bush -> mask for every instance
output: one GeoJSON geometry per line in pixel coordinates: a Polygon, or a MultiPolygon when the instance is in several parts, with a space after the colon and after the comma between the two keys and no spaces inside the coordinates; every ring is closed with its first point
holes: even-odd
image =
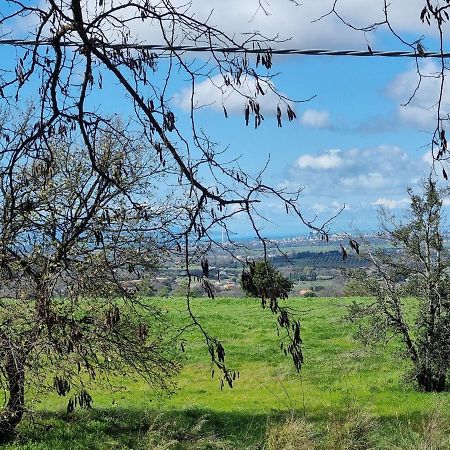
{"type": "Polygon", "coordinates": [[[303,297],[308,298],[318,297],[317,296],[317,294],[315,292],[311,291],[307,291],[303,296],[303,297]]]}
{"type": "Polygon", "coordinates": [[[241,285],[244,292],[251,296],[263,298],[287,298],[289,293],[293,287],[292,281],[284,276],[279,270],[275,269],[271,263],[266,261],[256,261],[248,264],[248,268],[242,272],[241,285]]]}

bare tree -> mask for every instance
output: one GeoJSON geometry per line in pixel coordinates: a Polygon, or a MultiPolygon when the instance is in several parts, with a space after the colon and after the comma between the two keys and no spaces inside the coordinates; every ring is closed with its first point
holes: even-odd
{"type": "Polygon", "coordinates": [[[367,341],[384,339],[392,335],[399,337],[403,343],[407,356],[414,366],[414,377],[420,389],[428,392],[446,390],[446,378],[450,365],[450,280],[449,276],[450,260],[444,246],[444,239],[442,234],[441,213],[443,199],[448,196],[448,190],[439,190],[431,179],[424,183],[424,195],[409,190],[411,205],[409,215],[406,220],[399,222],[385,210],[382,216],[382,229],[381,234],[399,252],[377,251],[368,253],[376,269],[376,274],[372,277],[361,271],[354,274],[354,280],[375,300],[370,305],[354,304],[349,315],[354,319],[361,319],[362,331],[361,335],[367,341]]]}
{"type": "MultiPolygon", "coordinates": [[[[26,125],[18,127],[14,119],[5,117],[1,131],[2,222],[5,260],[4,273],[11,277],[11,289],[19,289],[25,298],[33,297],[29,330],[24,331],[31,345],[45,328],[49,351],[74,353],[82,358],[87,347],[76,340],[98,342],[98,346],[82,361],[89,372],[109,339],[118,330],[129,335],[122,343],[115,342],[117,358],[110,364],[139,364],[124,356],[122,344],[132,347],[138,338],[125,323],[137,323],[131,312],[129,321],[118,320],[123,313],[118,300],[106,310],[103,322],[89,316],[74,319],[70,304],[54,302],[58,282],[66,286],[69,298],[81,299],[93,292],[105,298],[107,306],[116,293],[125,296],[115,275],[128,263],[131,271],[152,265],[153,246],[182,253],[189,287],[192,280],[191,263],[202,260],[204,288],[213,297],[206,254],[210,246],[222,244],[215,241],[213,232],[221,226],[228,235],[227,219],[237,214],[244,214],[266,251],[267,241],[261,233],[259,204],[270,197],[278,201],[301,222],[326,237],[326,224],[317,226],[304,217],[298,203],[299,191],[293,193],[264,184],[262,172],[254,174],[245,173],[236,161],[226,162],[215,144],[196,125],[195,89],[199,80],[221,78],[219,89],[231,89],[246,99],[244,122],[259,127],[264,119],[259,102],[261,96],[271,92],[278,96],[278,105],[275,112],[279,126],[296,118],[292,102],[274,90],[269,70],[272,65],[271,45],[278,40],[255,32],[234,37],[211,25],[208,18],[197,19],[190,3],[107,0],[54,0],[26,3],[16,0],[6,0],[0,22],[6,36],[17,21],[25,21],[31,26],[23,41],[14,40],[16,59],[0,67],[0,93],[3,107],[14,109],[34,90],[34,107],[27,110],[26,125]],[[188,78],[191,88],[189,134],[184,133],[170,104],[170,82],[174,78],[188,78]],[[120,126],[97,100],[97,94],[113,86],[132,112],[126,127],[120,126]],[[152,198],[141,185],[145,180],[155,182],[161,172],[168,174],[163,186],[176,194],[167,203],[168,211],[157,211],[144,205],[152,204],[152,198]],[[139,131],[139,165],[127,145],[136,144],[122,131],[139,131]],[[197,60],[180,48],[181,43],[205,48],[205,58],[197,60]],[[147,45],[142,34],[143,28],[160,50],[147,45]],[[263,53],[251,58],[246,52],[251,47],[263,49],[263,53]],[[234,53],[216,50],[217,46],[238,48],[234,53]],[[143,253],[141,241],[152,247],[143,253]],[[127,141],[116,148],[114,142],[127,141]],[[169,241],[159,242],[167,234],[169,241]]],[[[23,373],[35,345],[24,355],[12,351],[23,336],[10,338],[6,335],[2,339],[4,364],[16,371],[9,388],[11,400],[3,417],[4,429],[14,427],[23,413],[23,373]],[[14,353],[16,366],[8,366],[14,353]]],[[[235,374],[225,365],[223,348],[219,340],[209,334],[192,311],[188,292],[188,309],[193,322],[202,332],[214,363],[222,372],[221,382],[232,386],[235,374]]],[[[289,353],[301,355],[301,338],[291,330],[301,330],[297,319],[285,320],[287,311],[273,297],[270,307],[290,340],[289,353]]],[[[152,378],[151,362],[160,370],[172,371],[172,367],[160,353],[154,362],[136,358],[143,365],[135,368],[152,378]]],[[[72,382],[65,371],[54,383],[63,394],[72,382]]],[[[4,329],[17,331],[5,316],[4,329]]],[[[88,404],[85,394],[77,400],[88,404]]]]}
{"type": "MultiPolygon", "coordinates": [[[[25,18],[38,24],[32,34],[35,44],[22,50],[15,67],[5,67],[0,84],[5,102],[16,104],[27,86],[37,83],[40,95],[40,101],[33,133],[20,143],[11,156],[11,164],[21,156],[30,143],[37,142],[47,145],[47,139],[55,133],[67,135],[75,130],[80,133],[88,152],[94,170],[109,176],[97,163],[95,137],[99,128],[110,126],[110,119],[100,108],[90,107],[95,92],[109,87],[108,77],[112,77],[133,104],[135,112],[134,120],[143,128],[148,145],[162,160],[175,162],[181,183],[185,180],[199,204],[199,220],[205,214],[200,208],[208,201],[221,208],[232,206],[252,217],[260,195],[275,196],[287,205],[305,223],[296,202],[298,193],[289,194],[264,185],[260,177],[242,173],[238,166],[230,166],[221,162],[212,143],[205,134],[197,130],[195,122],[195,86],[198,79],[211,78],[213,74],[220,74],[223,80],[221,87],[229,86],[248,100],[244,113],[247,124],[252,116],[256,128],[264,120],[258,101],[259,97],[274,89],[270,76],[259,74],[258,63],[266,69],[271,67],[272,61],[269,44],[275,41],[256,34],[245,35],[245,40],[239,42],[205,22],[197,21],[189,5],[175,6],[168,0],[153,5],[148,1],[126,2],[97,1],[84,5],[81,1],[51,0],[40,6],[24,6],[21,2],[7,0],[12,11],[0,21],[5,26],[16,20],[25,18]],[[182,136],[167,96],[167,87],[176,69],[178,77],[188,76],[192,87],[191,108],[190,116],[192,136],[182,136]],[[156,33],[156,42],[164,45],[168,50],[157,53],[150,51],[140,41],[139,30],[146,27],[156,33]],[[209,48],[208,61],[196,61],[177,47],[184,42],[209,48]],[[252,62],[244,50],[251,45],[267,47],[267,53],[252,62]],[[243,53],[216,52],[213,48],[218,45],[239,47],[243,53]],[[215,181],[214,185],[206,184],[201,177],[207,170],[215,181]],[[251,81],[255,92],[248,93],[245,87],[251,81]]],[[[296,117],[289,101],[279,94],[278,120],[281,125],[284,108],[289,121],[296,117]]]]}

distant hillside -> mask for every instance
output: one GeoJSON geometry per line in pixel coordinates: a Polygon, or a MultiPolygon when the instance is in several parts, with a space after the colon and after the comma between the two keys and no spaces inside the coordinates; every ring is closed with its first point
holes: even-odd
{"type": "MultiPolygon", "coordinates": [[[[331,268],[348,268],[369,267],[370,263],[359,255],[349,254],[348,255],[344,262],[341,251],[336,250],[319,252],[302,251],[304,252],[296,252],[289,254],[289,259],[295,266],[300,267],[331,268]]],[[[282,255],[271,258],[275,265],[286,264],[286,257],[282,255]]]]}

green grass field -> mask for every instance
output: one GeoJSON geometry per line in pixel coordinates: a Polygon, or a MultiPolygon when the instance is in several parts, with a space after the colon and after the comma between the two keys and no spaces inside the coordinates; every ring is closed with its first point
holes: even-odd
{"type": "MultiPolygon", "coordinates": [[[[229,449],[288,448],[361,449],[367,448],[430,449],[449,449],[448,433],[450,429],[450,393],[436,394],[419,393],[404,380],[408,365],[401,357],[399,343],[392,342],[385,348],[367,349],[353,339],[355,328],[345,321],[346,307],[353,299],[307,298],[289,300],[289,304],[297,309],[302,317],[305,364],[301,374],[296,373],[290,360],[280,351],[274,316],[267,310],[262,310],[257,300],[245,299],[195,299],[192,308],[211,333],[220,338],[225,346],[227,363],[241,373],[233,389],[225,388],[221,391],[217,375],[211,379],[209,356],[199,333],[193,330],[188,334],[183,368],[177,379],[177,388],[171,396],[155,392],[138,380],[121,380],[125,389],[114,392],[104,389],[93,392],[94,408],[88,411],[77,411],[69,416],[65,411],[67,400],[50,393],[30,403],[34,412],[19,427],[19,438],[5,449],[197,449],[220,448],[229,449]],[[305,442],[289,446],[281,443],[276,424],[282,424],[283,439],[292,431],[295,439],[302,435],[305,442]]],[[[175,326],[182,326],[187,320],[185,299],[151,299],[164,307],[175,326]]]]}

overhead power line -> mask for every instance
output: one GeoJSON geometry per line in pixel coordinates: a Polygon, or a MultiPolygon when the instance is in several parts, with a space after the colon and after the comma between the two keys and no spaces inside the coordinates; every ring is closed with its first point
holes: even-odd
{"type": "MultiPolygon", "coordinates": [[[[251,48],[239,47],[201,46],[196,46],[182,45],[174,46],[154,44],[116,44],[98,43],[101,47],[109,49],[120,49],[160,51],[167,52],[173,51],[196,52],[242,53],[259,54],[263,54],[269,52],[275,55],[294,55],[317,56],[338,56],[361,57],[404,57],[415,58],[419,57],[440,58],[450,58],[450,52],[402,51],[348,50],[306,49],[251,48]]],[[[31,40],[9,39],[0,40],[0,45],[19,46],[52,46],[54,43],[50,40],[35,41],[31,40]]],[[[68,47],[79,47],[82,43],[66,41],[58,43],[58,45],[68,47]]]]}

